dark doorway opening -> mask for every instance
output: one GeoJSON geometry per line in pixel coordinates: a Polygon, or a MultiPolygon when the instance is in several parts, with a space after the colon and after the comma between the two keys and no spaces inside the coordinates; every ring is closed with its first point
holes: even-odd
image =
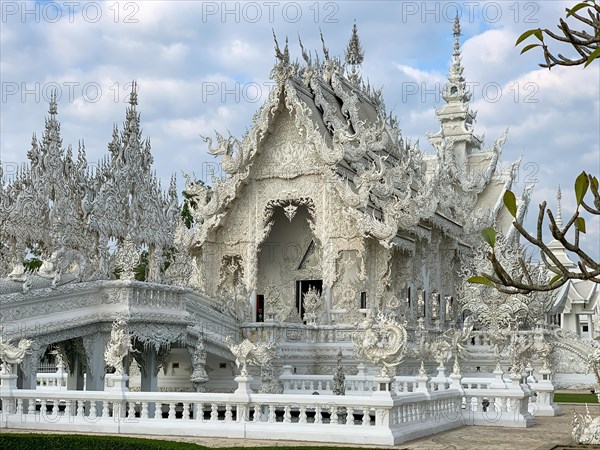
{"type": "Polygon", "coordinates": [[[256,322],[264,322],[264,295],[260,294],[256,296],[256,322]]]}
{"type": "Polygon", "coordinates": [[[322,292],[323,280],[298,280],[296,283],[296,305],[301,318],[304,323],[304,315],[305,311],[304,306],[304,295],[308,292],[311,287],[317,290],[320,295],[322,292]]]}

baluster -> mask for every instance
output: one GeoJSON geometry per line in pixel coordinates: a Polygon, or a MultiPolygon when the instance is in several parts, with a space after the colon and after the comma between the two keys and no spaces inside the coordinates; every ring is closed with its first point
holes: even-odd
{"type": "MultiPolygon", "coordinates": [[[[97,417],[97,411],[96,402],[90,401],[89,402],[89,419],[96,419],[97,417]]],[[[82,401],[83,406],[85,409],[85,401],[82,401]]]]}
{"type": "Polygon", "coordinates": [[[77,403],[76,416],[80,418],[83,418],[84,416],[85,405],[85,401],[81,400],[78,400],[77,403]]]}
{"type": "Polygon", "coordinates": [[[172,403],[169,403],[169,409],[168,418],[169,420],[173,420],[176,419],[176,405],[174,402],[170,402],[172,403]]]}
{"type": "Polygon", "coordinates": [[[291,423],[291,406],[286,404],[284,407],[284,417],[283,419],[285,423],[291,423]]]}
{"type": "Polygon", "coordinates": [[[268,421],[269,423],[273,423],[276,422],[276,408],[274,404],[270,404],[269,407],[269,412],[268,421]]]}
{"type": "Polygon", "coordinates": [[[72,400],[66,400],[65,403],[65,409],[63,415],[70,417],[74,415],[73,412],[72,400]]]}
{"type": "Polygon", "coordinates": [[[156,402],[155,404],[154,419],[157,420],[161,420],[162,418],[162,405],[164,405],[160,402],[156,402]]]}
{"type": "Polygon", "coordinates": [[[127,417],[132,419],[135,418],[135,410],[136,402],[131,401],[129,402],[128,403],[128,408],[127,417]]]}
{"type": "MultiPolygon", "coordinates": [[[[104,418],[106,418],[110,417],[109,406],[109,402],[107,401],[103,401],[102,404],[103,404],[102,409],[102,417],[104,418]]],[[[93,404],[93,402],[90,402],[91,408],[89,409],[95,409],[95,407],[93,404]]]]}
{"type": "Polygon", "coordinates": [[[190,403],[184,402],[183,405],[183,417],[182,415],[183,420],[189,420],[190,418],[190,403]]]}
{"type": "Polygon", "coordinates": [[[202,403],[195,403],[194,406],[194,410],[195,420],[202,421],[204,420],[204,404],[202,403]]]}
{"type": "Polygon", "coordinates": [[[59,411],[59,401],[56,399],[53,400],[52,413],[51,411],[52,416],[57,416],[59,411]]]}
{"type": "Polygon", "coordinates": [[[142,401],[141,403],[141,407],[140,418],[143,419],[147,419],[149,418],[148,415],[149,414],[148,409],[148,402],[142,401]]]}
{"type": "Polygon", "coordinates": [[[226,403],[225,409],[226,407],[225,418],[225,422],[231,422],[232,420],[232,407],[230,403],[226,403]]]}
{"type": "Polygon", "coordinates": [[[350,406],[347,409],[346,419],[345,424],[348,425],[354,425],[354,418],[353,414],[354,410],[354,407],[350,406]]]}
{"type": "Polygon", "coordinates": [[[16,414],[17,414],[21,415],[23,412],[23,399],[19,398],[18,400],[17,398],[17,405],[16,414]]]}
{"type": "Polygon", "coordinates": [[[306,406],[305,405],[301,405],[300,408],[299,419],[299,423],[305,424],[306,422],[307,424],[306,406]]]}
{"type": "Polygon", "coordinates": [[[322,423],[321,416],[321,409],[320,405],[317,404],[315,407],[315,415],[314,422],[315,424],[319,424],[322,423]]]}
{"type": "Polygon", "coordinates": [[[330,424],[338,424],[338,410],[337,406],[332,405],[331,407],[330,405],[330,424]]]}
{"type": "Polygon", "coordinates": [[[36,399],[34,398],[28,400],[28,414],[35,414],[36,399]]]}
{"type": "Polygon", "coordinates": [[[371,419],[370,418],[370,407],[368,406],[364,406],[363,409],[363,415],[362,422],[362,426],[369,426],[370,424],[371,419]]]}
{"type": "Polygon", "coordinates": [[[213,421],[217,421],[218,419],[218,407],[216,403],[212,403],[211,405],[211,409],[210,420],[213,421]]]}
{"type": "Polygon", "coordinates": [[[260,422],[262,418],[262,406],[257,404],[257,405],[254,406],[254,413],[253,422],[260,422]]]}

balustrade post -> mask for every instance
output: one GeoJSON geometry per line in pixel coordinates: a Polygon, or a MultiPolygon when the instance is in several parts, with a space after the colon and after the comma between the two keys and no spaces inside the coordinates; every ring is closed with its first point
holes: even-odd
{"type": "Polygon", "coordinates": [[[496,368],[493,373],[494,373],[495,377],[494,381],[489,385],[490,390],[491,389],[504,389],[508,388],[503,378],[504,373],[500,365],[501,364],[497,364],[496,368]]]}
{"type": "MultiPolygon", "coordinates": [[[[13,414],[15,409],[15,405],[14,396],[18,395],[17,382],[17,377],[13,369],[13,373],[0,372],[0,398],[2,399],[3,411],[2,417],[9,414],[13,414]]],[[[16,370],[16,365],[14,365],[14,366],[16,370]]]]}
{"type": "Polygon", "coordinates": [[[358,387],[359,393],[360,391],[362,395],[366,395],[365,391],[366,385],[366,367],[364,364],[360,363],[357,367],[358,371],[357,376],[358,387]]]}
{"type": "Polygon", "coordinates": [[[284,391],[284,393],[288,393],[290,388],[290,381],[292,378],[292,366],[288,365],[284,365],[283,367],[282,365],[282,372],[279,378],[283,385],[284,391]]]}
{"type": "Polygon", "coordinates": [[[547,368],[542,368],[539,372],[540,376],[543,378],[533,385],[533,389],[537,393],[536,408],[535,415],[544,416],[554,416],[559,414],[560,410],[559,406],[553,402],[553,397],[555,388],[551,380],[551,371],[547,368]]]}

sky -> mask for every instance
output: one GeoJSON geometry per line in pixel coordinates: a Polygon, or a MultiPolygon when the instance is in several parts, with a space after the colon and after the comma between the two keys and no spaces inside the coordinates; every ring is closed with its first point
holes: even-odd
{"type": "MultiPolygon", "coordinates": [[[[588,67],[541,69],[542,54],[535,49],[522,56],[514,44],[520,33],[532,28],[555,28],[566,7],[577,2],[549,1],[466,1],[462,2],[406,1],[244,2],[156,1],[82,1],[30,2],[1,0],[0,73],[2,92],[0,107],[0,159],[9,178],[26,158],[33,132],[42,135],[50,92],[57,88],[63,145],[76,147],[84,139],[89,162],[105,157],[115,123],[122,127],[132,79],[138,82],[139,107],[144,135],[151,138],[155,170],[166,188],[172,173],[177,174],[180,192],[183,187],[182,170],[208,181],[218,166],[201,137],[229,131],[239,137],[252,125],[252,116],[266,99],[272,83],[268,76],[275,61],[273,30],[282,44],[289,37],[291,58],[302,60],[298,38],[322,59],[321,30],[330,53],[342,57],[355,22],[366,55],[360,73],[372,86],[382,87],[385,106],[396,114],[404,136],[420,143],[421,151],[434,152],[424,136],[439,129],[434,110],[444,102],[440,95],[452,54],[452,24],[457,12],[461,19],[463,72],[473,93],[472,109],[478,111],[476,129],[490,147],[506,128],[510,129],[502,156],[504,166],[522,157],[516,190],[531,182],[536,182],[527,223],[533,228],[538,204],[544,200],[555,207],[557,186],[561,184],[563,217],[574,211],[573,182],[582,169],[600,176],[600,62],[588,67]]],[[[589,222],[585,246],[597,259],[600,254],[600,221],[589,222]]]]}

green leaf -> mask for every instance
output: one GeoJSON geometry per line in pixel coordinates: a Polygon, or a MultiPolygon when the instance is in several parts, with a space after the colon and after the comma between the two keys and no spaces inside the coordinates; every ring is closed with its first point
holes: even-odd
{"type": "Polygon", "coordinates": [[[525,46],[520,53],[521,54],[522,54],[536,47],[541,46],[541,44],[532,44],[525,46]]]}
{"type": "Polygon", "coordinates": [[[492,282],[488,279],[482,276],[473,276],[467,280],[468,282],[476,284],[483,284],[491,286],[495,286],[493,282],[492,282]]]}
{"type": "Polygon", "coordinates": [[[582,233],[586,233],[586,226],[585,219],[582,217],[578,217],[575,222],[576,229],[580,232],[582,233]]]}
{"type": "Polygon", "coordinates": [[[598,195],[599,183],[597,178],[596,177],[592,177],[590,187],[594,195],[598,195]]]}
{"type": "Polygon", "coordinates": [[[509,190],[508,190],[504,193],[503,200],[504,204],[510,213],[516,219],[517,211],[516,199],[513,192],[509,190]]]}
{"type": "Polygon", "coordinates": [[[491,248],[495,248],[496,237],[497,233],[492,227],[488,227],[484,229],[483,228],[482,233],[481,233],[485,241],[489,244],[491,248]]]}
{"type": "Polygon", "coordinates": [[[550,280],[549,285],[551,285],[555,283],[560,280],[563,276],[562,274],[557,274],[550,280]]]}
{"type": "Polygon", "coordinates": [[[539,29],[535,29],[529,30],[520,35],[515,44],[515,46],[519,45],[521,42],[533,35],[535,35],[539,40],[543,42],[543,37],[541,29],[537,28],[539,29]]]}
{"type": "Polygon", "coordinates": [[[598,47],[589,55],[587,60],[585,64],[584,63],[584,68],[586,67],[599,57],[600,57],[600,47],[598,47]]]}
{"type": "Polygon", "coordinates": [[[568,13],[566,17],[570,17],[570,16],[578,11],[583,8],[591,6],[587,3],[583,2],[577,4],[571,8],[567,8],[568,13]]]}
{"type": "Polygon", "coordinates": [[[581,204],[589,186],[589,180],[587,175],[584,170],[577,178],[575,182],[575,190],[577,206],[581,204]]]}

